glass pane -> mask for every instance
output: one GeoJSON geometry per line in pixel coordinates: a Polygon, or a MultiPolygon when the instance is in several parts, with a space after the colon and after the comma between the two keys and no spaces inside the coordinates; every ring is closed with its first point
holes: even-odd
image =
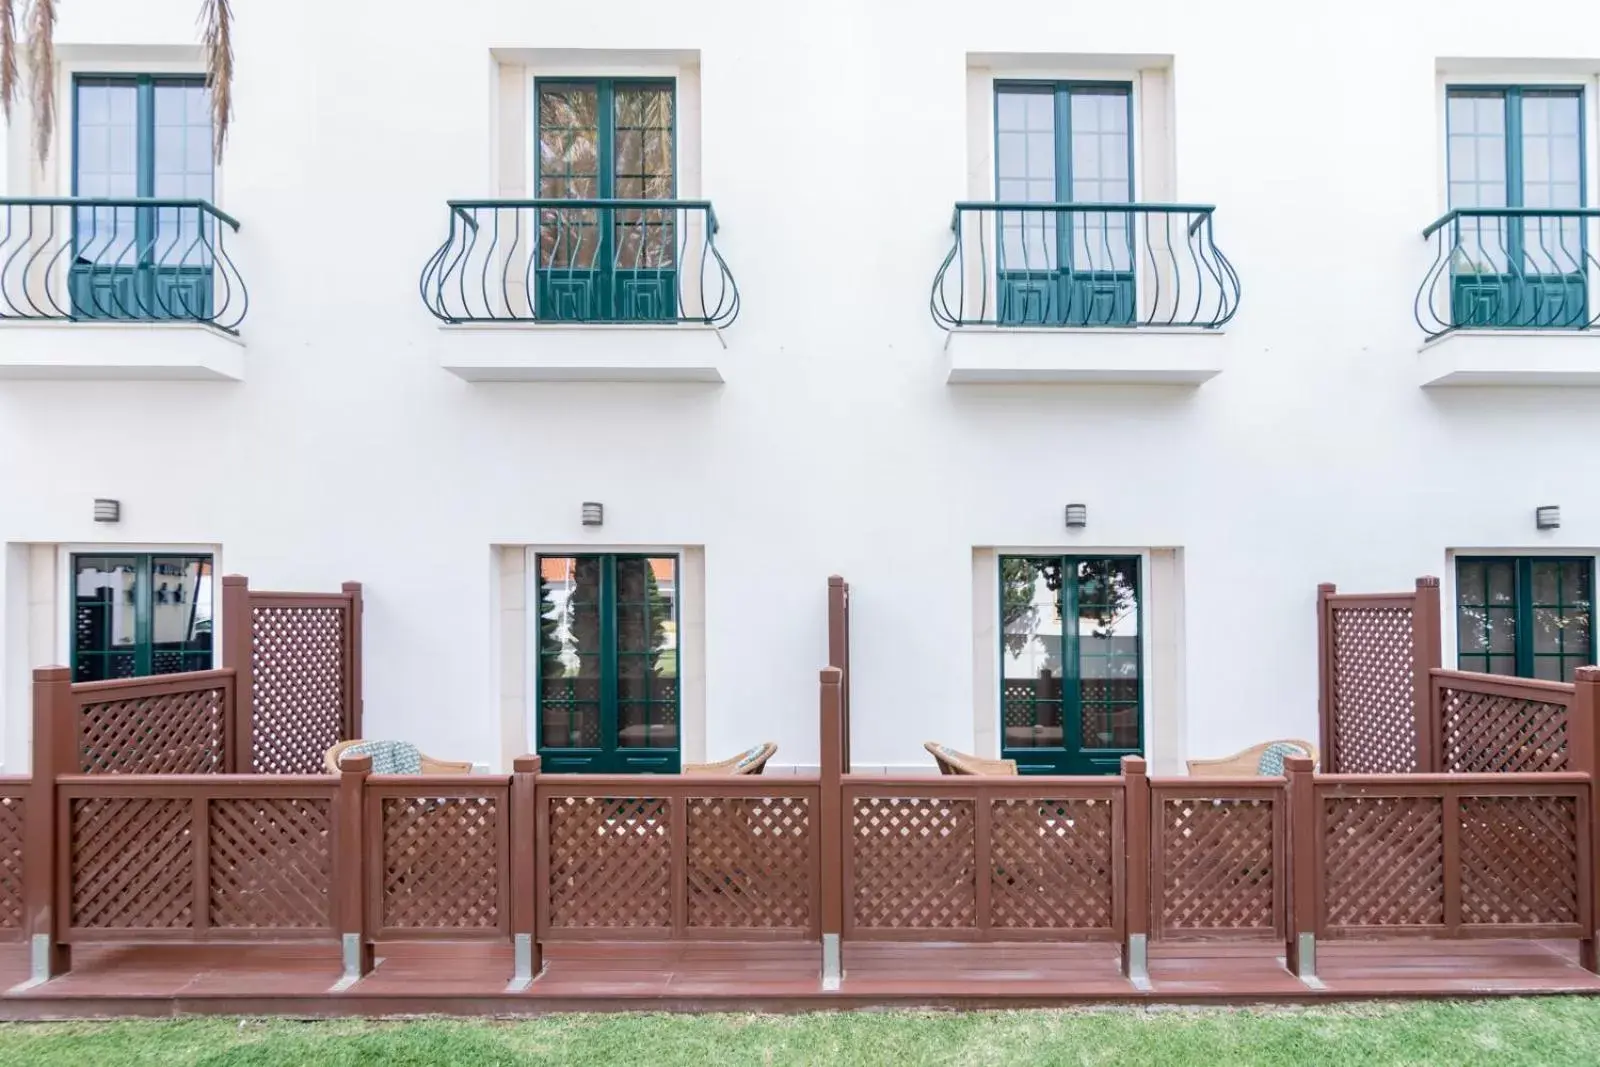
{"type": "MultiPolygon", "coordinates": [[[[138,163],[137,86],[132,79],[78,79],[75,90],[76,145],[74,155],[74,190],[78,196],[129,198],[138,195],[138,163]]],[[[75,228],[76,260],[99,264],[136,266],[138,259],[134,213],[131,209],[81,208],[76,211],[75,228]]]]}
{"type": "Polygon", "coordinates": [[[1514,654],[1516,643],[1516,615],[1515,608],[1491,608],[1487,610],[1487,626],[1490,652],[1514,654]]]}
{"type": "Polygon", "coordinates": [[[1487,603],[1497,605],[1513,605],[1515,600],[1515,564],[1511,561],[1492,561],[1485,564],[1488,590],[1487,603]]]}
{"type": "Polygon", "coordinates": [[[996,137],[997,180],[1002,183],[1010,180],[1047,182],[1050,192],[1042,198],[1028,197],[1030,201],[1037,199],[1049,202],[1054,200],[1056,142],[1055,137],[1054,92],[1047,87],[1034,88],[1008,88],[997,90],[996,137]]]}
{"type": "Polygon", "coordinates": [[[86,681],[133,677],[137,672],[137,556],[75,556],[73,562],[74,569],[73,602],[74,618],[72,644],[74,681],[86,681]]]}
{"type": "MultiPolygon", "coordinates": [[[[1523,204],[1530,207],[1575,208],[1583,205],[1580,154],[1581,139],[1579,95],[1574,91],[1524,91],[1522,101],[1522,164],[1523,204]]],[[[1585,259],[1579,219],[1530,218],[1522,221],[1526,267],[1530,272],[1567,273],[1582,270],[1585,259]]]]}
{"type": "MultiPolygon", "coordinates": [[[[538,95],[539,197],[554,199],[587,199],[599,197],[599,159],[600,125],[598,89],[594,84],[541,84],[538,95]]],[[[599,220],[592,209],[541,210],[540,217],[540,267],[562,269],[593,269],[600,246],[599,220]]]]}
{"type": "MultiPolygon", "coordinates": [[[[1459,208],[1504,206],[1507,202],[1505,123],[1505,94],[1500,91],[1452,91],[1448,97],[1448,123],[1447,158],[1449,207],[1459,208]]],[[[1468,218],[1458,221],[1458,252],[1452,268],[1455,273],[1500,273],[1507,268],[1505,220],[1468,218]]]]}
{"type": "Polygon", "coordinates": [[[157,556],[151,560],[151,673],[158,674],[210,669],[212,665],[212,632],[213,592],[211,559],[207,556],[157,556]]]}
{"type": "Polygon", "coordinates": [[[674,175],[673,92],[671,85],[619,86],[614,90],[614,175],[616,179],[661,177],[670,178],[674,175]]]}
{"type": "Polygon", "coordinates": [[[1062,607],[1062,567],[1059,558],[1002,557],[1000,584],[1002,636],[1002,704],[1003,746],[1008,748],[1059,747],[1063,742],[1061,695],[1063,632],[1062,607]]]}
{"type": "Polygon", "coordinates": [[[1481,605],[1485,602],[1486,590],[1486,577],[1484,563],[1475,561],[1459,561],[1457,567],[1457,602],[1458,606],[1481,605]]]}
{"type": "Polygon", "coordinates": [[[1481,653],[1488,650],[1488,635],[1486,621],[1486,614],[1481,608],[1463,607],[1458,610],[1457,630],[1458,640],[1458,652],[1464,654],[1481,653]]]}
{"type": "MultiPolygon", "coordinates": [[[[153,192],[156,197],[212,199],[212,133],[209,92],[202,81],[173,79],[159,81],[153,86],[154,112],[154,155],[150,164],[154,181],[153,192]]],[[[151,255],[156,264],[169,267],[197,268],[209,266],[213,235],[209,216],[196,209],[167,208],[156,211],[156,233],[151,255]]],[[[199,309],[171,309],[179,312],[199,309]]]]}
{"type": "Polygon", "coordinates": [[[538,654],[541,744],[547,747],[597,747],[600,743],[601,655],[601,621],[600,606],[601,558],[587,557],[539,557],[539,650],[538,654]]]}
{"type": "Polygon", "coordinates": [[[618,742],[622,748],[676,748],[678,744],[678,650],[676,624],[677,559],[671,557],[624,557],[616,559],[619,727],[618,742]]]}
{"type": "Polygon", "coordinates": [[[1138,561],[1129,559],[1076,560],[1079,697],[1081,701],[1080,744],[1086,748],[1139,747],[1140,659],[1138,561]]]}

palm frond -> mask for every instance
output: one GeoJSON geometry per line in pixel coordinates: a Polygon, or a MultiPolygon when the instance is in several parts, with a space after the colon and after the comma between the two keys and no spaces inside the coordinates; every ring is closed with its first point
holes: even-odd
{"type": "Polygon", "coordinates": [[[0,0],[0,108],[6,120],[10,121],[18,80],[18,69],[16,59],[16,38],[14,0],[0,0]]]}
{"type": "Polygon", "coordinates": [[[35,151],[41,165],[47,160],[54,133],[55,62],[53,37],[56,21],[56,0],[31,0],[25,19],[27,35],[25,48],[28,65],[29,86],[33,109],[35,151]]]}
{"type": "Polygon", "coordinates": [[[202,38],[207,58],[207,84],[210,94],[213,124],[213,153],[215,162],[221,163],[232,114],[231,89],[234,71],[234,59],[231,36],[233,14],[229,0],[204,0],[201,12],[202,38]]]}

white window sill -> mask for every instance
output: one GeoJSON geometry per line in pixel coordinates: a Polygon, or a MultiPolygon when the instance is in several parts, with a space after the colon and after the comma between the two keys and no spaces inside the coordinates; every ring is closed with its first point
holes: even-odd
{"type": "Polygon", "coordinates": [[[1224,329],[1140,327],[1038,328],[1021,327],[962,327],[949,332],[946,343],[949,384],[1074,384],[1199,385],[1221,373],[1224,366],[1224,329]]]}
{"type": "Polygon", "coordinates": [[[1419,384],[1423,387],[1500,386],[1600,386],[1600,330],[1457,330],[1428,342],[1419,349],[1419,384]]]}
{"type": "Polygon", "coordinates": [[[468,382],[580,382],[585,381],[722,383],[720,359],[727,346],[720,329],[702,324],[602,324],[525,322],[447,325],[440,326],[439,361],[442,368],[468,382]]]}

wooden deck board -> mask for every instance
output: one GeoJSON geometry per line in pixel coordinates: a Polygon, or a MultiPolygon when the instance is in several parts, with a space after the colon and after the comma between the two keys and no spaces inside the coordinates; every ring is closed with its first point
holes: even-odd
{"type": "Polygon", "coordinates": [[[478,942],[385,943],[374,972],[344,991],[332,992],[341,970],[336,946],[248,945],[78,947],[70,975],[18,991],[28,974],[25,946],[0,944],[0,1017],[35,1018],[206,1013],[328,1015],[432,1012],[470,1014],[645,1008],[778,1010],[920,1004],[963,1006],[1066,1004],[1077,1001],[1249,1002],[1353,998],[1564,993],[1600,994],[1600,978],[1579,967],[1575,944],[1565,942],[1396,940],[1384,942],[1322,942],[1318,946],[1319,989],[1302,983],[1284,968],[1278,943],[1156,942],[1150,946],[1150,990],[1140,990],[1121,976],[1118,946],[1106,944],[846,942],[841,990],[822,990],[819,945],[812,943],[551,944],[547,947],[544,970],[527,990],[509,991],[513,962],[510,945],[478,942]]]}

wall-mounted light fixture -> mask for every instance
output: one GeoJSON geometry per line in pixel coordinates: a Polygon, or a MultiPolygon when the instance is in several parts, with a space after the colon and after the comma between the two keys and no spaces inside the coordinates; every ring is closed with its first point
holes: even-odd
{"type": "Polygon", "coordinates": [[[1558,529],[1561,524],[1560,507],[1553,505],[1536,506],[1535,516],[1537,529],[1544,530],[1558,529]]]}
{"type": "Polygon", "coordinates": [[[1082,528],[1087,526],[1087,505],[1080,503],[1070,503],[1065,506],[1065,525],[1069,528],[1082,528]]]}
{"type": "Polygon", "coordinates": [[[581,521],[584,526],[599,526],[603,525],[604,508],[602,503],[594,502],[584,502],[581,506],[581,521]]]}
{"type": "Polygon", "coordinates": [[[93,505],[93,513],[94,521],[101,523],[116,523],[120,521],[120,502],[114,499],[96,498],[93,505]]]}

